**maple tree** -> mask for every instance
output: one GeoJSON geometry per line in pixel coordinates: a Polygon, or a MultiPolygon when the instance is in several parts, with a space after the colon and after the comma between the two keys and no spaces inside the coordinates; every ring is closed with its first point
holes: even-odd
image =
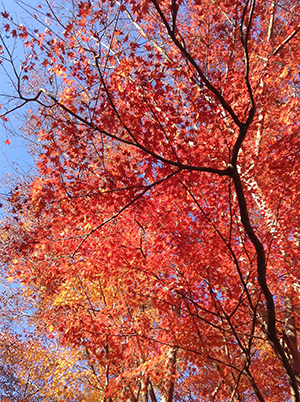
{"type": "MultiPolygon", "coordinates": [[[[44,323],[35,316],[36,305],[35,300],[29,297],[23,297],[21,288],[16,283],[9,285],[10,278],[5,282],[6,271],[4,266],[1,273],[0,318],[0,400],[4,402],[73,401],[83,401],[85,395],[92,393],[88,391],[83,392],[82,383],[93,381],[93,373],[88,363],[87,358],[83,350],[77,350],[59,345],[53,337],[45,337],[44,323]]],[[[1,247],[1,256],[4,257],[7,251],[1,247]]],[[[4,236],[2,233],[2,242],[4,236]]]]}
{"type": "Polygon", "coordinates": [[[2,105],[3,119],[22,108],[27,110],[22,132],[39,143],[32,151],[37,159],[37,176],[29,185],[16,186],[9,196],[12,224],[6,222],[3,229],[14,233],[7,238],[11,275],[26,285],[28,296],[38,298],[38,316],[47,326],[49,333],[65,345],[84,352],[93,377],[88,382],[91,398],[106,401],[264,401],[300,401],[300,357],[297,345],[299,322],[299,191],[299,55],[300,8],[297,1],[165,0],[98,1],[94,2],[46,3],[31,14],[38,23],[33,31],[17,23],[6,12],[2,13],[6,34],[23,42],[27,51],[19,70],[4,36],[2,40],[3,63],[9,63],[15,91],[14,104],[2,105]]]}

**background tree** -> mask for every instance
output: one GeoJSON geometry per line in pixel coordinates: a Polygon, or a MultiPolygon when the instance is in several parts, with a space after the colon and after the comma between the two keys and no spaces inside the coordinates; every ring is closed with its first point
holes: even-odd
{"type": "Polygon", "coordinates": [[[19,69],[4,37],[2,41],[3,62],[10,62],[17,102],[4,106],[3,118],[22,107],[30,108],[22,131],[41,144],[35,150],[38,174],[28,188],[16,187],[9,198],[12,218],[18,234],[10,239],[11,272],[27,286],[28,294],[37,296],[41,319],[62,343],[83,350],[93,375],[93,387],[103,401],[247,401],[299,401],[299,353],[297,347],[299,296],[299,201],[297,195],[299,188],[299,5],[297,1],[181,1],[177,0],[107,1],[94,2],[46,3],[36,11],[27,10],[38,23],[32,30],[16,23],[6,12],[2,13],[6,34],[22,40],[27,50],[19,69]]]}
{"type": "MultiPolygon", "coordinates": [[[[35,295],[23,294],[23,287],[12,281],[12,277],[6,278],[8,269],[4,266],[1,273],[0,320],[0,400],[4,402],[37,402],[82,401],[84,397],[96,392],[95,388],[89,389],[88,384],[93,382],[94,375],[90,367],[85,354],[81,351],[59,345],[53,336],[49,333],[45,335],[45,325],[36,312],[39,308],[35,295]]],[[[6,247],[8,234],[6,226],[6,231],[2,233],[1,260],[7,262],[9,258],[6,247]]],[[[12,229],[8,236],[13,237],[12,229]]]]}

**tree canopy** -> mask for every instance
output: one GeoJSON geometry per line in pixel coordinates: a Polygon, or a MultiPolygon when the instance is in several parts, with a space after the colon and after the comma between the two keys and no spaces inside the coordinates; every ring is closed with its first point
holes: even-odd
{"type": "Polygon", "coordinates": [[[300,300],[299,245],[300,241],[299,188],[300,162],[299,110],[300,8],[297,0],[186,0],[114,0],[46,2],[35,9],[24,6],[31,18],[27,26],[19,23],[3,9],[2,64],[11,78],[14,93],[2,105],[2,117],[5,122],[14,113],[23,112],[22,133],[34,143],[31,150],[36,162],[37,175],[13,188],[7,199],[9,213],[3,225],[3,262],[14,279],[21,281],[26,297],[36,300],[34,316],[41,324],[36,331],[52,339],[69,353],[68,364],[57,365],[58,378],[73,376],[79,364],[83,377],[64,392],[63,383],[55,400],[70,400],[80,393],[82,400],[151,402],[200,401],[300,401],[300,356],[297,346],[300,300]],[[18,64],[10,45],[13,38],[24,45],[25,59],[18,64]]]}

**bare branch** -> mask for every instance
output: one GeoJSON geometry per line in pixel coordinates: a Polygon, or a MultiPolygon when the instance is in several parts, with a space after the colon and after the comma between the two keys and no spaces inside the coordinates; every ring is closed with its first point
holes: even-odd
{"type": "Polygon", "coordinates": [[[277,48],[272,52],[273,56],[277,55],[284,47],[287,44],[297,35],[300,30],[300,26],[298,26],[281,44],[277,46],[277,48]]]}

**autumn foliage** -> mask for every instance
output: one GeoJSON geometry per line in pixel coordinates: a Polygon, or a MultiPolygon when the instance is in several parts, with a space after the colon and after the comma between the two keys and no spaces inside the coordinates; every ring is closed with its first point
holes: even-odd
{"type": "Polygon", "coordinates": [[[17,102],[2,105],[3,119],[9,118],[9,112],[24,110],[23,133],[37,143],[32,150],[37,162],[37,176],[28,183],[20,183],[9,195],[10,217],[4,225],[8,254],[5,258],[13,276],[25,285],[28,297],[35,297],[38,305],[36,314],[47,327],[47,335],[75,351],[83,351],[90,375],[85,383],[91,399],[109,402],[124,401],[300,401],[300,357],[297,347],[300,300],[299,242],[300,232],[299,197],[300,177],[299,104],[300,10],[298,1],[268,0],[186,0],[100,0],[96,2],[45,3],[32,16],[36,21],[35,31],[19,25],[6,13],[2,13],[6,33],[25,44],[26,54],[19,70],[4,36],[2,45],[3,63],[12,63],[11,77],[15,83],[17,102]]]}

